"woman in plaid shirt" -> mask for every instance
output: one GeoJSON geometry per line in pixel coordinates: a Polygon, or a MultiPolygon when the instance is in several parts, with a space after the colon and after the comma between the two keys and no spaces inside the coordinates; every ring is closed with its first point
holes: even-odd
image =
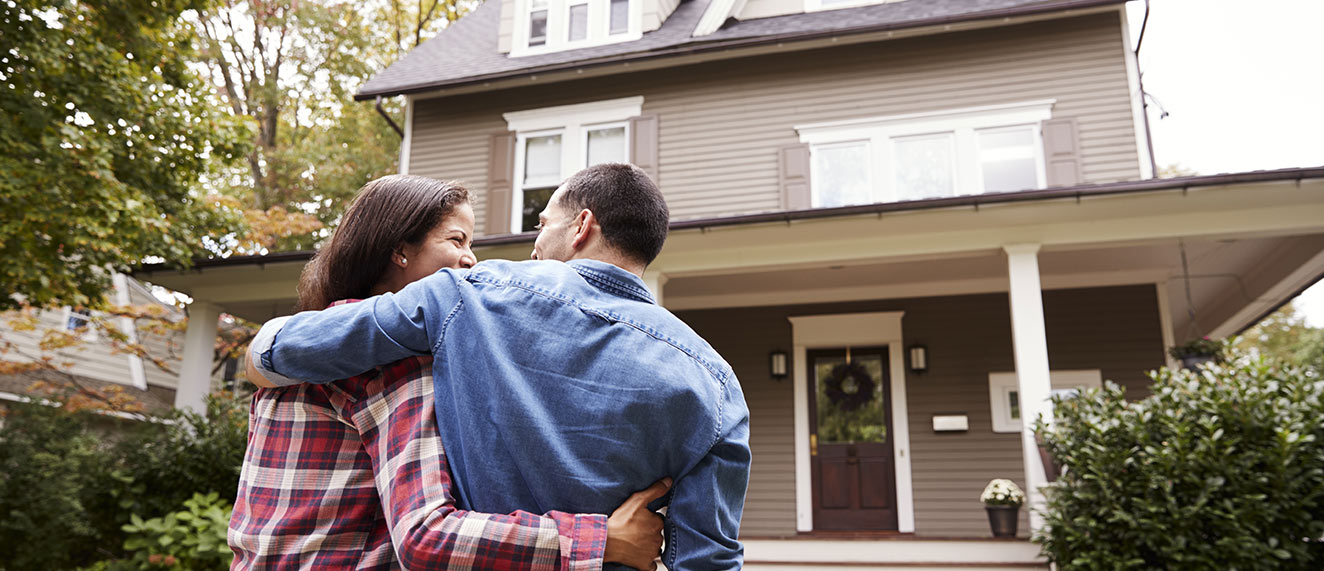
{"type": "MultiPolygon", "coordinates": [[[[611,515],[519,512],[506,515],[475,513],[455,508],[450,475],[434,416],[431,358],[419,356],[333,383],[258,390],[252,404],[248,445],[228,538],[235,555],[231,569],[414,569],[487,570],[510,569],[600,569],[604,562],[614,562],[652,570],[662,542],[660,517],[646,508],[649,502],[664,495],[671,482],[664,480],[631,497],[611,515]]],[[[476,261],[471,250],[474,217],[467,190],[456,183],[398,174],[367,183],[347,210],[333,236],[304,270],[299,288],[300,310],[317,309],[398,289],[443,268],[471,267],[476,261]]]]}

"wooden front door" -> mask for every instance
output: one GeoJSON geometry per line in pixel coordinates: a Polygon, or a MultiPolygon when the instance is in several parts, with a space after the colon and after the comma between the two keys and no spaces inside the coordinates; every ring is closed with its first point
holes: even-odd
{"type": "Polygon", "coordinates": [[[887,347],[809,351],[807,355],[810,382],[811,452],[814,510],[814,529],[819,530],[897,530],[897,519],[887,347]]]}

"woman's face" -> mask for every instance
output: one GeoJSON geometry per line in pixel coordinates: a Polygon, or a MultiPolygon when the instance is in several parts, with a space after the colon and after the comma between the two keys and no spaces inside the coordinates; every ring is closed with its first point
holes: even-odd
{"type": "Polygon", "coordinates": [[[471,249],[475,222],[472,207],[467,202],[458,205],[417,245],[405,244],[401,251],[407,261],[403,267],[404,279],[407,284],[432,274],[444,268],[458,269],[472,267],[476,262],[476,258],[471,249]]]}

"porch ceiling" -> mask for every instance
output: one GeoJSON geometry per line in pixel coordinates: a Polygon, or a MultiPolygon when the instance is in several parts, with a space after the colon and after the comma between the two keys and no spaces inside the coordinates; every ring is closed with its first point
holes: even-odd
{"type": "MultiPolygon", "coordinates": [[[[1176,186],[1129,194],[1050,196],[1042,200],[891,211],[732,225],[680,222],[650,272],[666,275],[663,302],[673,309],[746,306],[1007,291],[1007,273],[1001,246],[1026,243],[1041,244],[1040,267],[1046,289],[1166,282],[1163,294],[1175,335],[1235,333],[1324,275],[1324,178],[1223,183],[1210,176],[1203,186],[1176,186]],[[1180,245],[1185,245],[1198,327],[1189,327],[1180,245]]],[[[295,286],[308,254],[269,256],[262,260],[209,263],[187,272],[146,267],[135,276],[219,305],[224,311],[256,322],[293,311],[295,286]]],[[[494,237],[475,249],[480,258],[526,259],[531,245],[524,237],[494,237]]]]}

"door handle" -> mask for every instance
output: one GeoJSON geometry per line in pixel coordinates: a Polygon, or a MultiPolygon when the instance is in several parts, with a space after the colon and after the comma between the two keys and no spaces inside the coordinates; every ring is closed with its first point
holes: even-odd
{"type": "Polygon", "coordinates": [[[816,434],[810,434],[810,450],[811,456],[818,456],[818,438],[816,434]]]}
{"type": "Polygon", "coordinates": [[[855,465],[859,462],[858,458],[852,457],[851,457],[846,460],[847,465],[855,465]]]}

